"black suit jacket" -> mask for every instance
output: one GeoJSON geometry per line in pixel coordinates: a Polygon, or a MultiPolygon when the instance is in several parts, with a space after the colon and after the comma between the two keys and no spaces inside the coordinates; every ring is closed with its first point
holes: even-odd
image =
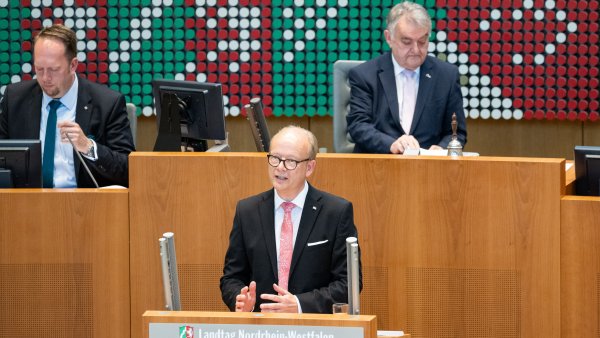
{"type": "MultiPolygon", "coordinates": [[[[402,129],[399,119],[399,109],[394,70],[390,52],[387,52],[380,56],[353,68],[349,73],[349,80],[351,88],[350,111],[347,116],[348,130],[355,144],[354,153],[390,153],[390,147],[395,140],[408,132],[402,129]]],[[[439,145],[446,148],[452,136],[451,121],[452,113],[456,112],[458,125],[457,135],[460,142],[465,146],[467,133],[459,75],[457,67],[427,55],[425,62],[421,65],[418,91],[414,117],[409,134],[414,136],[419,142],[422,148],[428,148],[432,145],[439,145]]]]}
{"type": "MultiPolygon", "coordinates": [[[[353,208],[351,203],[339,197],[318,190],[310,186],[302,213],[292,258],[288,290],[298,298],[304,313],[331,313],[333,302],[347,302],[346,238],[352,236],[357,237],[357,231],[353,219],[353,208]],[[316,245],[308,244],[326,241],[316,245]]],[[[257,299],[255,311],[260,311],[260,294],[266,293],[275,294],[272,284],[278,282],[278,272],[274,220],[274,189],[240,201],[237,206],[230,238],[230,244],[225,258],[224,273],[220,282],[223,301],[234,312],[236,299],[241,289],[252,281],[257,283],[257,299]]]]}
{"type": "MultiPolygon", "coordinates": [[[[79,77],[76,113],[75,119],[88,138],[92,139],[97,143],[98,161],[87,161],[88,166],[98,182],[99,186],[114,185],[128,186],[128,156],[130,152],[135,150],[123,95],[110,89],[106,86],[94,83],[79,77]]],[[[29,80],[7,86],[0,107],[0,138],[17,139],[39,139],[41,119],[42,89],[35,80],[29,80]]],[[[74,153],[75,172],[78,187],[95,187],[91,179],[74,153]]]]}

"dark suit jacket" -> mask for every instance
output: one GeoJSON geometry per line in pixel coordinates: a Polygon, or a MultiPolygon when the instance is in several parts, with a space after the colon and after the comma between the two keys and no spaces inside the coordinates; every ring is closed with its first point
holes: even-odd
{"type": "MultiPolygon", "coordinates": [[[[349,73],[349,80],[351,88],[350,111],[347,116],[348,130],[355,144],[354,153],[390,153],[390,147],[394,141],[407,132],[402,129],[399,119],[399,109],[394,70],[390,52],[387,52],[380,56],[353,68],[349,73]]],[[[414,136],[423,148],[428,148],[432,145],[439,145],[446,148],[452,136],[451,121],[452,113],[456,112],[458,124],[457,136],[463,147],[466,142],[466,124],[458,72],[457,67],[428,55],[425,61],[421,66],[418,92],[413,122],[409,134],[414,136]]]]}
{"type": "MultiPolygon", "coordinates": [[[[87,161],[88,166],[98,182],[99,186],[114,185],[128,186],[128,156],[130,152],[135,150],[123,95],[110,89],[106,86],[94,83],[79,77],[77,104],[75,121],[79,124],[86,136],[96,142],[98,157],[97,161],[87,161]]],[[[29,80],[7,86],[0,107],[0,138],[17,139],[39,139],[41,116],[42,90],[36,80],[29,80]]],[[[78,187],[95,187],[75,153],[74,156],[75,171],[78,187]]]]}
{"type": "MultiPolygon", "coordinates": [[[[351,203],[346,200],[318,190],[309,185],[309,189],[303,209],[291,263],[288,290],[298,298],[304,313],[332,313],[332,303],[338,302],[347,303],[347,291],[346,238],[352,236],[357,237],[357,232],[353,219],[353,208],[351,203]],[[325,243],[310,246],[306,244],[325,241],[325,243]]],[[[278,282],[278,271],[274,219],[274,189],[240,201],[237,206],[228,250],[225,258],[224,273],[220,282],[223,301],[234,312],[236,299],[241,289],[252,281],[257,283],[257,299],[255,311],[260,311],[260,294],[266,293],[275,294],[272,284],[278,282]]]]}

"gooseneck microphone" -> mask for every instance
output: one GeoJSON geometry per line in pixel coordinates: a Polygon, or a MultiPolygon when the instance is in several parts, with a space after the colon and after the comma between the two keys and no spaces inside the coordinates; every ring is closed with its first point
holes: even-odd
{"type": "Polygon", "coordinates": [[[82,165],[83,165],[89,176],[92,180],[96,187],[97,188],[99,188],[99,186],[96,180],[80,153],[75,146],[72,140],[69,135],[69,133],[65,133],[67,137],[79,159],[82,165]]]}

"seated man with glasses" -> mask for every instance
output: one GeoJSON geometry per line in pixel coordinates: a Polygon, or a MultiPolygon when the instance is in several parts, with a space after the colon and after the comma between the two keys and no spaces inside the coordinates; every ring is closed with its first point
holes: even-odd
{"type": "Polygon", "coordinates": [[[288,126],[279,131],[272,139],[267,157],[269,177],[274,188],[238,202],[232,228],[229,247],[225,257],[224,272],[220,282],[223,301],[233,311],[249,311],[303,313],[331,313],[333,303],[347,303],[346,237],[358,237],[353,218],[353,207],[349,201],[316,189],[306,181],[316,168],[317,140],[311,132],[300,127],[288,126]]]}

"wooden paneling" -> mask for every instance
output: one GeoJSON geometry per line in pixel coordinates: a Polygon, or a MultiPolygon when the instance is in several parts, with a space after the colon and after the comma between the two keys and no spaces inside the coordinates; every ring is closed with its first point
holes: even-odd
{"type": "Polygon", "coordinates": [[[67,190],[15,189],[0,191],[0,337],[29,337],[34,336],[57,337],[128,337],[130,326],[128,199],[127,190],[102,191],[93,189],[67,190]]]}
{"type": "Polygon", "coordinates": [[[561,337],[600,337],[600,197],[590,197],[565,196],[561,202],[561,337]]]}
{"type": "MultiPolygon", "coordinates": [[[[363,298],[363,308],[388,310],[389,326],[379,329],[402,329],[417,337],[441,337],[446,335],[470,337],[558,337],[560,333],[560,197],[564,192],[564,160],[515,158],[410,158],[385,155],[358,155],[320,154],[312,182],[317,187],[349,199],[354,205],[365,270],[387,279],[379,284],[389,286],[382,297],[363,298]],[[434,278],[436,282],[428,290],[410,282],[416,278],[434,278]],[[419,293],[427,292],[429,297],[420,297],[419,293]]],[[[164,231],[175,231],[178,263],[205,266],[215,274],[213,281],[207,280],[204,287],[219,296],[218,275],[211,266],[222,265],[236,201],[270,188],[264,154],[246,153],[213,154],[135,153],[130,158],[131,255],[132,309],[132,333],[141,332],[139,317],[147,310],[159,310],[164,306],[157,241],[164,231]]],[[[185,309],[190,310],[218,311],[222,309],[185,309]]],[[[369,285],[364,285],[363,297],[368,293],[369,285]]]]}

